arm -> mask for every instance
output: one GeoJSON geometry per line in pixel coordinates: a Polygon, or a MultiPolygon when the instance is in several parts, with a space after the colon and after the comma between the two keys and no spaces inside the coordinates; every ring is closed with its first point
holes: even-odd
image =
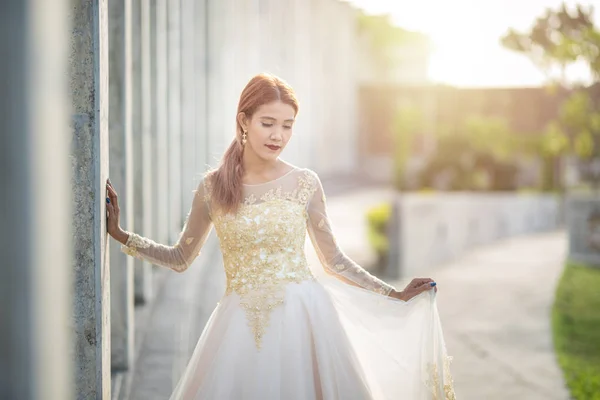
{"type": "Polygon", "coordinates": [[[193,202],[185,224],[178,240],[174,246],[166,246],[158,243],[134,233],[126,232],[127,238],[117,239],[123,243],[122,251],[127,254],[147,261],[154,264],[170,268],[178,272],[182,272],[187,269],[200,253],[201,248],[205,242],[212,227],[212,222],[210,216],[208,202],[205,198],[206,189],[203,180],[200,184],[195,192],[193,202]]]}
{"type": "Polygon", "coordinates": [[[395,292],[394,288],[390,285],[382,281],[369,273],[344,254],[337,244],[335,238],[327,212],[325,197],[322,185],[317,175],[315,173],[316,183],[316,188],[312,196],[309,200],[307,207],[308,217],[307,226],[310,238],[322,264],[328,273],[333,274],[339,279],[353,285],[387,296],[395,292]]]}

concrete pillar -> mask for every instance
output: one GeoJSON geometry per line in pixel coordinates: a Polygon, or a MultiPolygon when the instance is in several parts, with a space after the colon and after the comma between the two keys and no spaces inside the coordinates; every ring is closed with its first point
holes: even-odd
{"type": "Polygon", "coordinates": [[[108,158],[109,154],[108,129],[108,13],[106,0],[73,0],[71,4],[72,28],[70,48],[70,86],[72,117],[72,132],[71,155],[73,212],[72,219],[72,245],[74,250],[73,269],[75,290],[73,326],[76,398],[81,399],[97,398],[110,399],[110,266],[107,252],[109,239],[106,233],[105,184],[108,174],[108,158]]]}
{"type": "MultiPolygon", "coordinates": [[[[566,206],[566,215],[569,244],[569,259],[581,263],[588,264],[592,266],[600,267],[600,248],[598,247],[600,242],[600,199],[590,195],[572,195],[567,199],[566,206]]],[[[545,220],[549,220],[552,218],[546,217],[545,220]]]]}
{"type": "MultiPolygon", "coordinates": [[[[195,6],[194,0],[181,0],[181,121],[181,171],[182,193],[182,210],[185,214],[190,209],[193,197],[193,191],[197,185],[197,179],[198,175],[195,166],[196,147],[195,142],[198,137],[194,129],[196,110],[196,92],[194,72],[195,53],[196,53],[194,32],[195,16],[194,12],[195,6]]],[[[200,1],[196,6],[201,6],[200,1]]]]}
{"type": "MultiPolygon", "coordinates": [[[[151,91],[151,60],[150,5],[148,1],[142,0],[133,0],[132,7],[132,116],[132,125],[134,168],[134,198],[136,203],[134,207],[134,230],[147,237],[153,237],[153,206],[152,187],[155,178],[152,160],[153,156],[152,118],[151,109],[152,102],[151,91]]],[[[135,258],[134,263],[134,282],[135,302],[141,304],[146,303],[152,296],[152,265],[135,258]]]]}
{"type": "MultiPolygon", "coordinates": [[[[109,3],[109,96],[110,174],[111,182],[120,195],[119,204],[121,212],[121,225],[126,229],[133,229],[133,208],[134,196],[133,187],[131,113],[131,0],[114,0],[109,3]]],[[[132,365],[134,350],[133,342],[134,332],[134,325],[133,259],[121,252],[118,243],[114,243],[110,253],[111,269],[111,353],[113,370],[126,370],[132,365]]]]}
{"type": "Polygon", "coordinates": [[[311,3],[303,0],[294,0],[292,7],[291,14],[295,20],[295,28],[291,31],[292,37],[289,39],[292,47],[292,60],[295,70],[295,77],[292,83],[299,99],[300,105],[300,113],[297,121],[294,126],[294,139],[293,147],[297,149],[298,159],[296,162],[300,165],[308,166],[312,165],[311,158],[313,153],[312,148],[312,143],[315,133],[312,127],[312,114],[310,111],[311,104],[313,100],[310,90],[311,78],[310,70],[312,57],[311,48],[310,37],[312,16],[311,9],[311,3]]]}
{"type": "Polygon", "coordinates": [[[208,127],[208,101],[209,95],[207,82],[208,80],[208,71],[207,67],[208,59],[207,48],[208,20],[207,16],[208,6],[208,0],[196,0],[194,8],[194,69],[193,73],[195,90],[194,119],[195,151],[194,158],[195,162],[194,169],[198,174],[206,170],[209,163],[209,153],[210,139],[208,127]]]}
{"type": "Polygon", "coordinates": [[[155,42],[153,48],[155,52],[153,59],[153,86],[154,91],[151,96],[152,102],[152,113],[155,119],[153,134],[156,144],[153,155],[156,179],[152,189],[154,202],[153,206],[156,224],[155,230],[156,240],[162,243],[167,243],[169,235],[169,177],[168,148],[169,144],[168,127],[168,80],[167,27],[167,0],[151,0],[151,22],[154,29],[152,33],[155,42]]]}
{"type": "Polygon", "coordinates": [[[182,202],[182,171],[181,149],[182,145],[181,126],[181,6],[181,0],[168,0],[168,19],[167,25],[168,33],[168,130],[169,174],[168,184],[169,206],[169,242],[174,242],[181,231],[183,221],[182,202]]]}
{"type": "MultiPolygon", "coordinates": [[[[2,259],[0,271],[0,399],[73,399],[72,377],[73,371],[71,342],[80,338],[72,334],[71,312],[71,251],[79,244],[92,253],[89,230],[81,230],[86,221],[101,213],[102,202],[86,202],[86,209],[76,214],[72,214],[69,160],[69,138],[66,69],[68,42],[69,10],[66,0],[51,3],[41,0],[8,0],[0,3],[0,74],[2,81],[0,89],[0,183],[2,190],[0,201],[0,252],[2,259]],[[75,231],[88,234],[84,237],[71,235],[70,228],[75,215],[75,231]]],[[[99,262],[79,266],[93,273],[99,262]]],[[[76,317],[76,329],[83,327],[83,320],[76,317]]],[[[95,320],[94,306],[90,303],[92,314],[84,317],[95,320]]],[[[83,158],[76,157],[72,161],[79,166],[83,158]]],[[[96,294],[93,283],[88,296],[96,294]]],[[[77,357],[82,356],[81,348],[76,348],[77,357]]],[[[86,189],[94,183],[86,180],[86,189]]],[[[90,359],[91,368],[95,367],[94,359],[90,359]]],[[[94,170],[96,164],[84,167],[94,170]]],[[[101,237],[99,227],[94,233],[101,237]]],[[[82,334],[80,344],[86,339],[82,334]]]]}
{"type": "Polygon", "coordinates": [[[216,167],[224,151],[233,138],[235,126],[235,113],[237,104],[233,106],[233,111],[226,108],[232,104],[227,103],[226,76],[231,76],[231,66],[227,58],[231,56],[227,49],[227,15],[226,2],[217,0],[207,0],[207,19],[208,23],[207,34],[207,92],[209,96],[207,117],[209,141],[209,165],[216,167]]]}

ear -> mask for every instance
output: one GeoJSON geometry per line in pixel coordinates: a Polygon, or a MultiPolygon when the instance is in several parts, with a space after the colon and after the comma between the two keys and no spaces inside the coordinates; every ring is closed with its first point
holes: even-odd
{"type": "Polygon", "coordinates": [[[238,123],[239,123],[243,130],[243,131],[247,131],[248,130],[249,120],[244,112],[240,112],[237,116],[238,123]]]}

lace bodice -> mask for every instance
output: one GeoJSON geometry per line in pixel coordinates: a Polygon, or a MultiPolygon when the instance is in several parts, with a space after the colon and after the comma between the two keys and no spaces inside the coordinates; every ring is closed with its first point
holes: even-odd
{"type": "Polygon", "coordinates": [[[220,241],[227,281],[227,296],[235,291],[241,298],[240,304],[245,308],[259,348],[271,310],[284,301],[285,285],[315,279],[307,263],[304,248],[307,230],[323,267],[326,271],[353,285],[387,296],[393,287],[373,276],[346,256],[337,244],[327,215],[326,200],[322,185],[317,174],[309,169],[294,168],[282,177],[266,183],[255,185],[244,185],[244,201],[235,215],[222,213],[211,197],[212,185],[210,177],[206,177],[197,188],[191,209],[177,243],[173,246],[164,246],[131,232],[123,249],[126,253],[181,272],[188,268],[198,255],[213,225],[220,241]]]}

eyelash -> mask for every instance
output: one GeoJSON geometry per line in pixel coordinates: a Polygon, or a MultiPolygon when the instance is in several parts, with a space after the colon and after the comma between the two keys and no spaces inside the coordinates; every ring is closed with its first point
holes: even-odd
{"type": "MultiPolygon", "coordinates": [[[[272,127],[273,125],[274,124],[270,124],[262,123],[262,126],[265,127],[272,127]]],[[[284,126],[284,129],[292,129],[292,127],[290,126],[284,126]]]]}

